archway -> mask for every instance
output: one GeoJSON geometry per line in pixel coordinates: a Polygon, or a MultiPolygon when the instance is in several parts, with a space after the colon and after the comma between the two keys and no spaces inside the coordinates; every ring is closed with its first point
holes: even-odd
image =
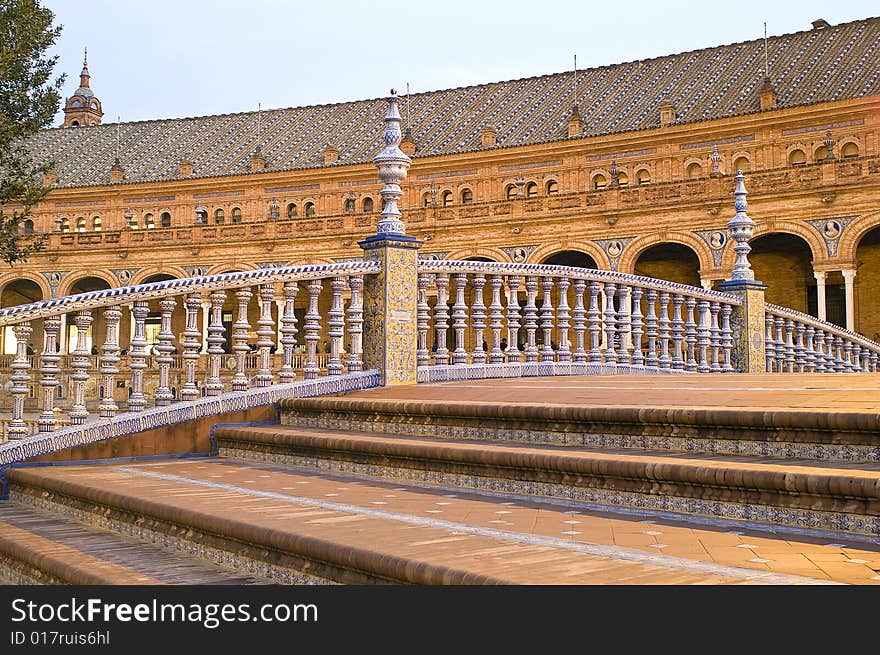
{"type": "MultiPolygon", "coordinates": [[[[812,251],[809,244],[798,235],[777,232],[758,236],[749,243],[753,250],[749,253],[749,259],[756,278],[768,286],[765,295],[766,302],[786,307],[817,316],[816,284],[812,266],[812,251]]],[[[829,321],[840,324],[845,320],[842,279],[839,284],[830,274],[826,282],[826,297],[827,317],[829,321]]]]}
{"type": "Polygon", "coordinates": [[[555,253],[545,258],[541,263],[544,264],[566,266],[582,268],[597,269],[597,264],[593,257],[588,254],[581,251],[573,250],[564,250],[555,253]]]}
{"type": "MultiPolygon", "coordinates": [[[[0,307],[9,307],[36,302],[43,300],[43,291],[36,282],[23,278],[11,281],[4,286],[0,295],[0,307]]],[[[3,355],[15,355],[17,347],[16,339],[12,327],[8,326],[3,331],[3,355]]],[[[31,337],[30,344],[30,354],[36,354],[42,349],[42,331],[35,325],[35,330],[31,337]]]]}
{"type": "Polygon", "coordinates": [[[859,241],[856,250],[856,266],[857,274],[855,278],[854,298],[855,302],[855,327],[857,331],[875,340],[880,339],[880,304],[877,300],[880,289],[880,227],[876,227],[865,233],[859,241]]]}
{"type": "Polygon", "coordinates": [[[699,257],[695,251],[687,245],[670,242],[662,242],[645,249],[636,258],[633,269],[635,274],[658,279],[700,287],[700,262],[699,257]]]}

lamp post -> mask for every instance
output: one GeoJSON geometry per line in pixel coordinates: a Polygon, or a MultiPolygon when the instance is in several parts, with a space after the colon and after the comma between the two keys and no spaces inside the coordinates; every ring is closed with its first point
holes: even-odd
{"type": "Polygon", "coordinates": [[[195,221],[196,224],[207,224],[207,212],[204,208],[201,201],[198,201],[195,211],[196,220],[195,221]]]}
{"type": "Polygon", "coordinates": [[[130,208],[127,208],[124,213],[125,225],[125,229],[130,230],[133,228],[133,214],[130,208]]]}
{"type": "Polygon", "coordinates": [[[279,204],[277,198],[273,197],[268,204],[269,210],[269,218],[273,220],[278,220],[280,215],[279,204]]]}

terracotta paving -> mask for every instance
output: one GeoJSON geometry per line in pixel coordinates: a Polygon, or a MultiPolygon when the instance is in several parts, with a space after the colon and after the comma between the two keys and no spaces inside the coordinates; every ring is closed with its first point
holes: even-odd
{"type": "Polygon", "coordinates": [[[487,576],[505,582],[523,584],[802,584],[827,582],[880,585],[880,539],[800,534],[726,522],[675,518],[660,513],[612,511],[514,497],[441,488],[221,458],[42,468],[40,475],[82,482],[103,491],[124,491],[127,495],[209,513],[221,520],[245,521],[256,526],[329,540],[343,547],[360,547],[487,576]]]}

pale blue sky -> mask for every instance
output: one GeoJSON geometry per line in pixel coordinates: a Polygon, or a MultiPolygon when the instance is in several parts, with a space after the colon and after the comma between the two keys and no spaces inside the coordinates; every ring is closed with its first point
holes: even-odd
{"type": "Polygon", "coordinates": [[[574,53],[581,68],[635,60],[761,37],[766,19],[770,36],[809,29],[813,20],[821,17],[834,24],[880,15],[877,0],[829,3],[824,1],[777,2],[741,0],[723,2],[633,1],[449,0],[397,2],[242,0],[43,0],[64,28],[55,52],[60,55],[57,71],[66,73],[65,97],[78,86],[83,47],[88,46],[92,88],[104,104],[104,122],[127,121],[216,114],[271,108],[319,104],[384,96],[392,85],[403,95],[408,82],[413,93],[571,70],[574,53]]]}

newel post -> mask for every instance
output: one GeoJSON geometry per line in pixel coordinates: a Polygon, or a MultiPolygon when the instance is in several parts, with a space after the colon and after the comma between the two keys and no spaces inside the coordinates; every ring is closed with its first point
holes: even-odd
{"type": "Polygon", "coordinates": [[[379,370],[381,384],[387,386],[416,383],[417,357],[418,250],[423,243],[406,233],[397,204],[402,195],[400,184],[406,177],[411,159],[398,148],[402,138],[396,92],[392,88],[387,114],[385,118],[384,148],[373,160],[384,188],[380,191],[383,207],[376,234],[358,243],[364,251],[364,259],[379,261],[382,267],[377,275],[365,277],[363,312],[363,352],[364,368],[379,370]]]}
{"type": "Polygon", "coordinates": [[[736,262],[730,278],[720,285],[720,290],[738,296],[742,301],[742,307],[735,309],[731,319],[731,327],[734,341],[732,363],[735,370],[746,373],[766,372],[765,347],[765,290],[768,286],[755,279],[748,258],[751,248],[748,243],[755,231],[755,223],[747,214],[747,193],[744,183],[745,177],[742,171],[737,171],[734,195],[736,214],[727,224],[729,234],[735,241],[736,262]]]}

